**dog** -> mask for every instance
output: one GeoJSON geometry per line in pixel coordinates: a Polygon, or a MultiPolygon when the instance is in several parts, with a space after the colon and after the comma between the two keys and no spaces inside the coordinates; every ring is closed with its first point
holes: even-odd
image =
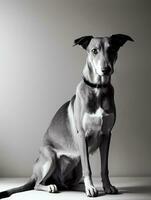
{"type": "Polygon", "coordinates": [[[74,41],[74,46],[77,45],[81,46],[87,53],[86,63],[83,72],[83,76],[81,81],[76,88],[76,94],[58,110],[52,120],[50,125],[45,134],[43,140],[43,144],[39,152],[39,156],[35,162],[33,169],[33,173],[28,182],[24,185],[20,187],[1,192],[0,194],[0,198],[8,197],[14,193],[25,191],[33,189],[53,193],[59,190],[69,190],[73,187],[79,184],[82,179],[85,187],[86,196],[93,197],[98,196],[98,192],[93,183],[91,170],[89,160],[89,153],[92,153],[99,149],[101,158],[101,175],[104,192],[107,194],[118,194],[118,189],[111,184],[109,177],[108,162],[108,158],[111,135],[111,131],[115,123],[116,117],[116,110],[114,100],[114,89],[111,83],[111,76],[114,71],[114,64],[117,59],[117,55],[120,48],[122,46],[128,41],[134,41],[130,36],[122,34],[116,34],[109,37],[102,37],[84,36],[79,38],[74,41]]]}

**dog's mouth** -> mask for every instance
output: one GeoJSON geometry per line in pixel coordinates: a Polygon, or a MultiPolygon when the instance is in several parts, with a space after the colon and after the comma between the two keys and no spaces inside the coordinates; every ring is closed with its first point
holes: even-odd
{"type": "Polygon", "coordinates": [[[106,71],[104,71],[103,73],[102,71],[102,76],[110,76],[110,72],[106,71]]]}

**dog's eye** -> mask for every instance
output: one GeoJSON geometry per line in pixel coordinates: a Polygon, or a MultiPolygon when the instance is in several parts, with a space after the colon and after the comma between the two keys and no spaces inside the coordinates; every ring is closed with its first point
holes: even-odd
{"type": "Polygon", "coordinates": [[[92,50],[92,51],[94,55],[98,54],[98,50],[99,49],[95,48],[93,49],[92,50]]]}

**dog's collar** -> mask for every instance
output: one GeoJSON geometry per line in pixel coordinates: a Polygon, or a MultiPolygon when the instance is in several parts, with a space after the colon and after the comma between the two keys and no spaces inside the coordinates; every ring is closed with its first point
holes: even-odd
{"type": "Polygon", "coordinates": [[[97,84],[90,82],[83,76],[84,77],[82,77],[85,84],[93,88],[104,88],[108,86],[108,84],[97,84]]]}

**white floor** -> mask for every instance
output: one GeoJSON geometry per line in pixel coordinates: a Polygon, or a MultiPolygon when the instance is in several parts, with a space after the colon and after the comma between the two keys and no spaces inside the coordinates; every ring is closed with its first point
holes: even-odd
{"type": "MultiPolygon", "coordinates": [[[[94,198],[97,200],[151,200],[151,177],[145,177],[129,178],[126,177],[122,178],[111,178],[112,184],[118,187],[120,194],[116,195],[104,195],[102,190],[101,189],[101,183],[98,178],[94,178],[94,182],[96,186],[99,190],[99,197],[94,198]]],[[[86,197],[85,193],[80,191],[65,191],[54,194],[52,194],[40,191],[36,191],[32,190],[33,191],[29,191],[15,194],[10,197],[5,199],[20,200],[72,200],[78,200],[95,199],[86,197]]],[[[18,179],[10,178],[0,178],[0,191],[1,191],[24,184],[26,182],[26,178],[16,178],[18,179]]]]}

